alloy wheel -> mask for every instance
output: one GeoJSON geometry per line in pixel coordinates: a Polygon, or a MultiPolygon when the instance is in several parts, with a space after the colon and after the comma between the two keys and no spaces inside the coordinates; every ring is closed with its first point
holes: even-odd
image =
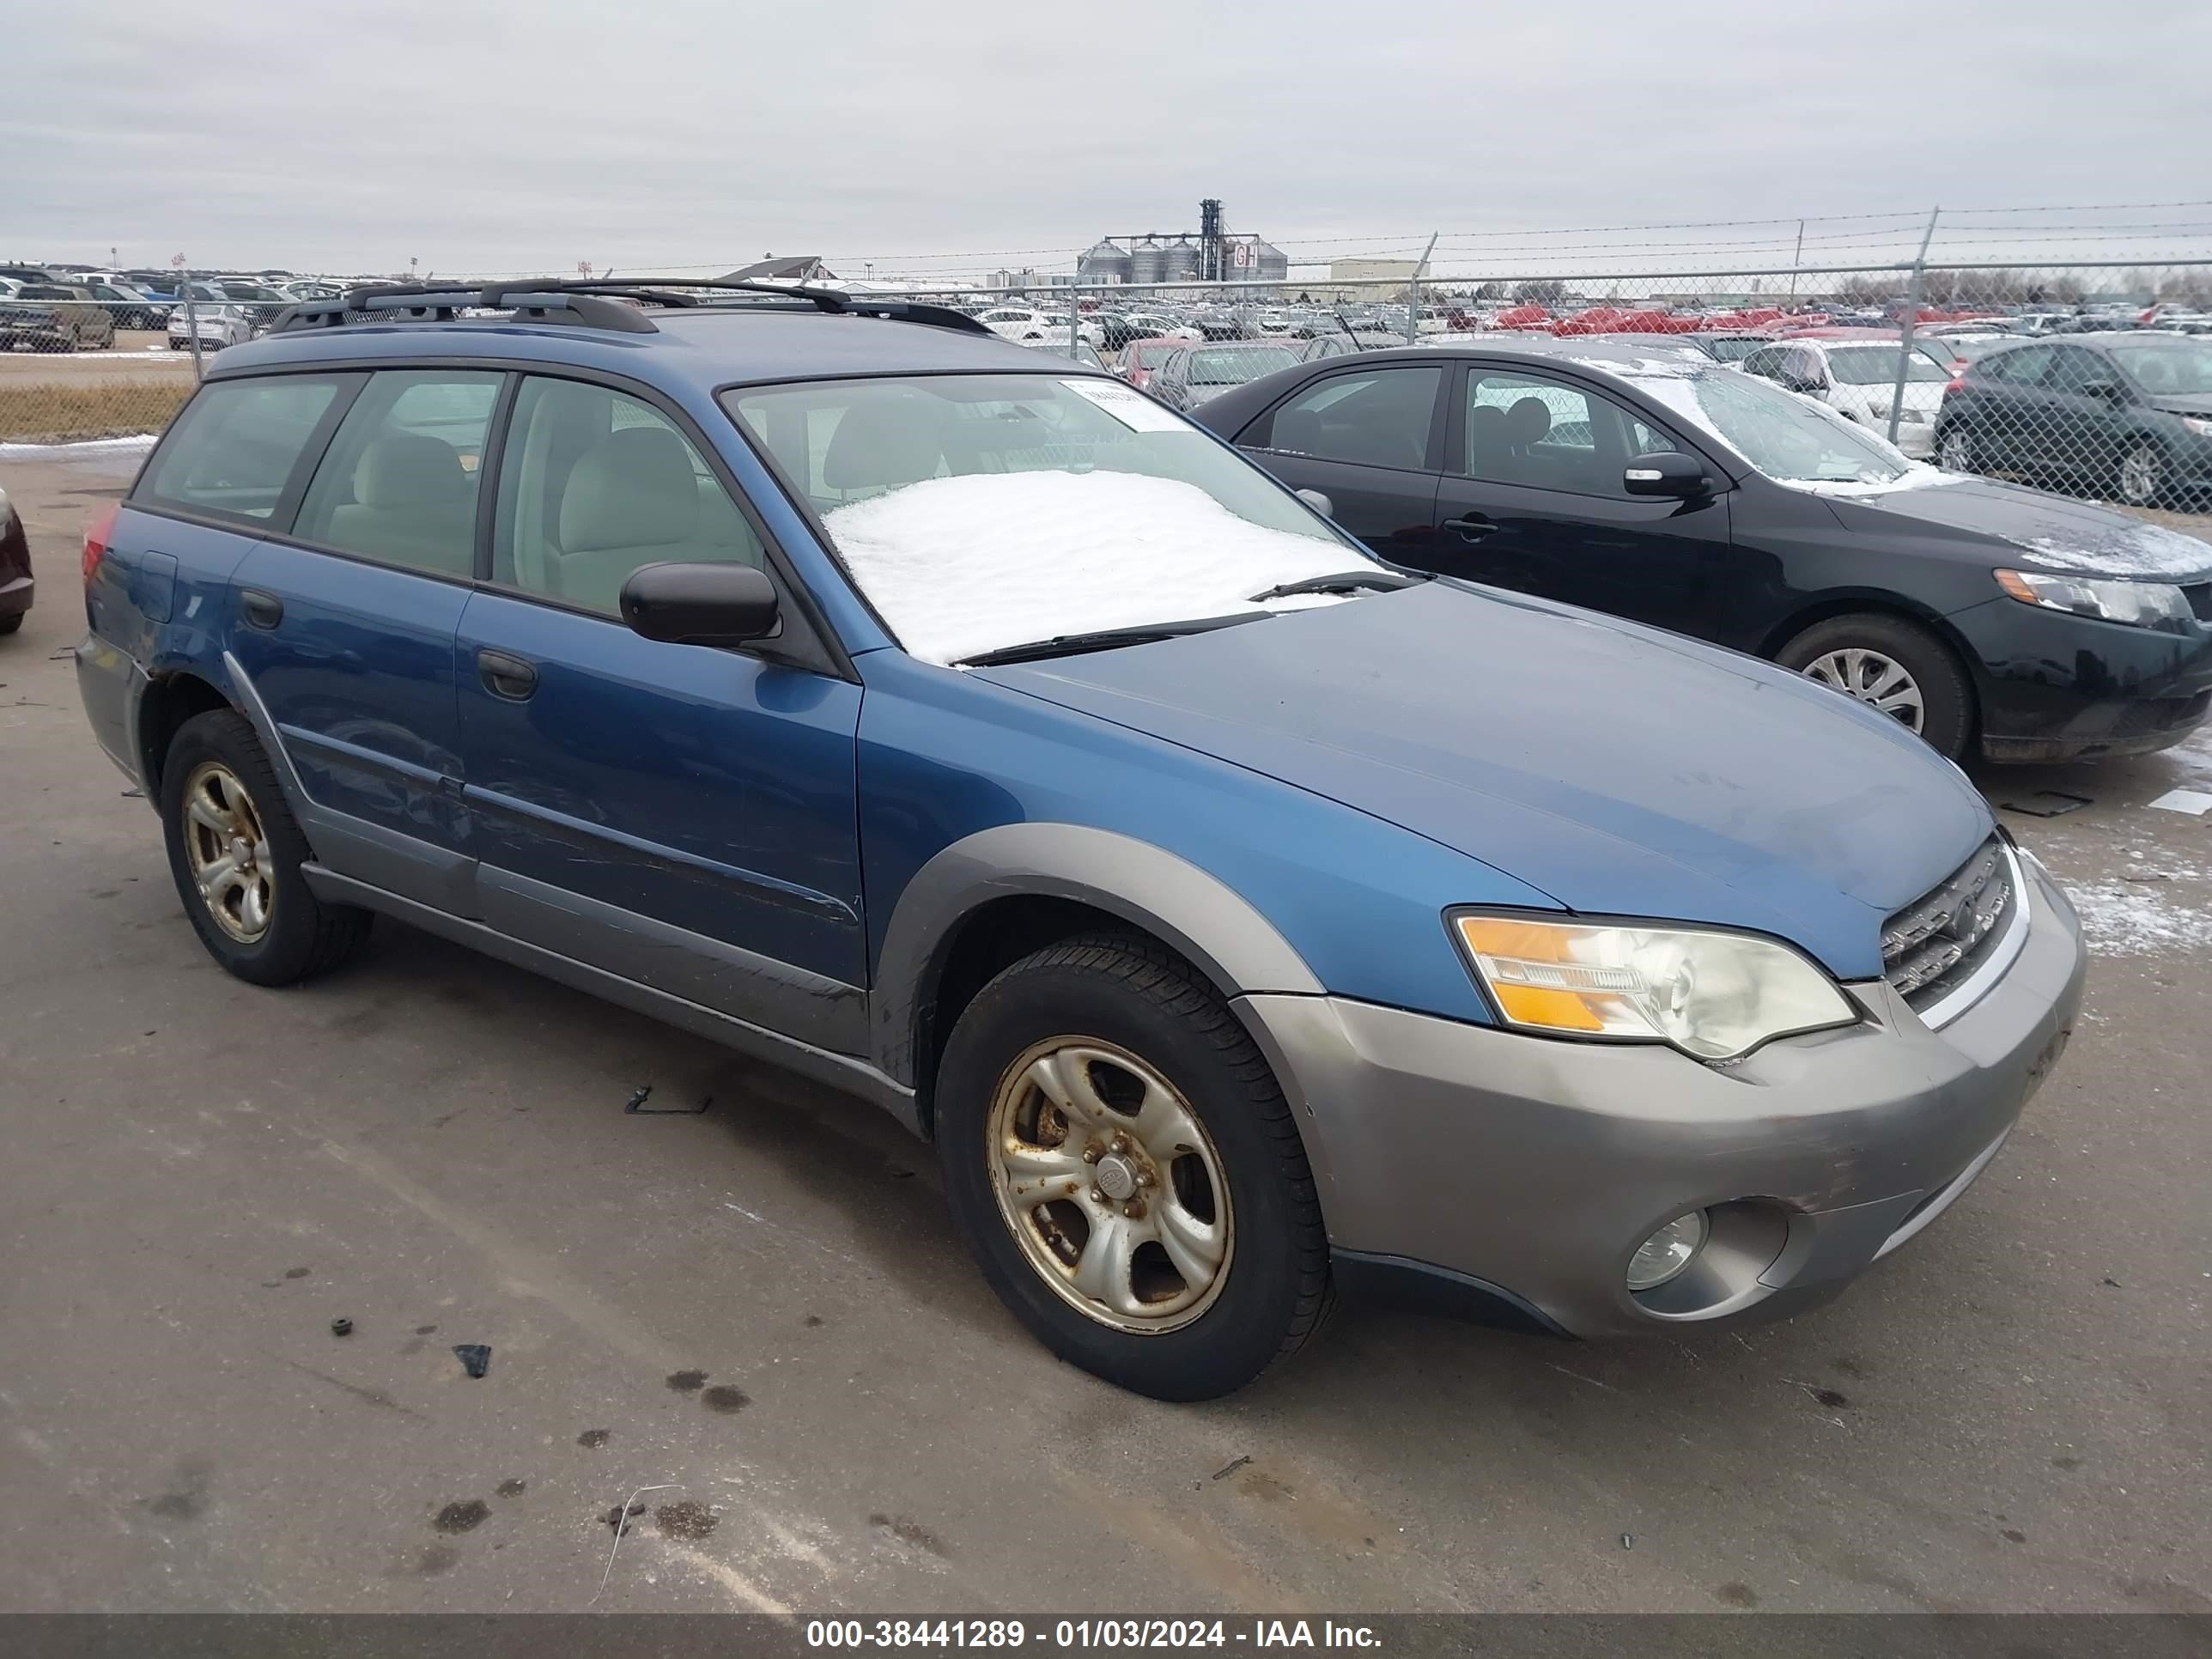
{"type": "Polygon", "coordinates": [[[2129,505],[2141,507],[2154,505],[2159,495],[2162,461],[2158,451],[2145,444],[2129,453],[2121,463],[2118,482],[2120,498],[2129,505]]]}
{"type": "Polygon", "coordinates": [[[193,770],[184,788],[185,842],[187,861],[199,894],[218,927],[233,939],[250,945],[268,932],[275,896],[273,860],[259,812],[234,772],[219,762],[206,762],[193,770]]]}
{"type": "Polygon", "coordinates": [[[1922,732],[1926,715],[1921,687],[1900,664],[1882,653],[1862,647],[1848,647],[1826,652],[1806,665],[1802,672],[1811,679],[1850,695],[1893,717],[1917,735],[1922,732]]]}
{"type": "Polygon", "coordinates": [[[1003,1073],[988,1117],[988,1151],[1000,1212],[1030,1266],[1064,1301],[1096,1322],[1127,1334],[1159,1334],[1187,1326],[1211,1308],[1226,1281],[1234,1244],[1229,1190],[1218,1152],[1194,1110],[1176,1085],[1130,1052],[1100,1039],[1065,1035],[1030,1046],[1003,1073]]]}
{"type": "Polygon", "coordinates": [[[1945,434],[1938,454],[1939,464],[1943,470],[1963,473],[1975,471],[1973,444],[1970,434],[1963,429],[1954,428],[1945,434]]]}

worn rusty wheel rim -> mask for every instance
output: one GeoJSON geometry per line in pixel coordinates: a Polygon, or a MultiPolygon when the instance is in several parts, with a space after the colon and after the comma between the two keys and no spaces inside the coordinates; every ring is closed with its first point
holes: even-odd
{"type": "Polygon", "coordinates": [[[192,770],[184,788],[184,837],[188,866],[200,896],[212,919],[226,935],[241,944],[254,944],[267,934],[275,906],[275,881],[265,830],[255,804],[233,770],[220,762],[205,762],[192,770]]]}
{"type": "Polygon", "coordinates": [[[1229,1190],[1218,1148],[1185,1096],[1158,1070],[1119,1045],[1089,1036],[1060,1036],[1030,1046],[1003,1071],[988,1116],[986,1155],[1001,1218],[1030,1268],[1062,1301],[1099,1324],[1132,1334],[1163,1334],[1188,1327],[1213,1306],[1227,1280],[1233,1257],[1234,1229],[1229,1190]]]}

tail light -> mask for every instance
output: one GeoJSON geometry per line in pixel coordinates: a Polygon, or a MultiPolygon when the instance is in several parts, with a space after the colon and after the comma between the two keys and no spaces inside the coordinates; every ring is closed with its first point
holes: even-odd
{"type": "Polygon", "coordinates": [[[1960,392],[1964,389],[1963,370],[1954,372],[1953,377],[1946,384],[1943,395],[1947,397],[1954,392],[1960,392]]]}
{"type": "Polygon", "coordinates": [[[97,514],[88,523],[83,539],[82,565],[83,582],[88,588],[112,541],[114,526],[119,514],[120,503],[111,503],[97,514]]]}

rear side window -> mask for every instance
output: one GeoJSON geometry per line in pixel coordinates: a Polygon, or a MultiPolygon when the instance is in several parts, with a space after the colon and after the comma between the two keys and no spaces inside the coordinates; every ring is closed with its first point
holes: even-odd
{"type": "Polygon", "coordinates": [[[374,373],[339,427],[303,500],[294,533],[299,539],[379,562],[460,579],[473,575],[478,468],[503,376],[483,371],[410,370],[374,373]]]}
{"type": "Polygon", "coordinates": [[[1442,374],[1441,367],[1391,366],[1362,373],[1338,374],[1319,380],[1276,409],[1266,435],[1244,439],[1280,453],[1300,454],[1322,459],[1404,470],[1425,469],[1434,408],[1442,374]]]}
{"type": "Polygon", "coordinates": [[[247,523],[265,523],[271,519],[301,453],[347,382],[337,377],[287,375],[260,380],[219,382],[204,386],[179,416],[156,452],[132,496],[133,502],[247,523]]]}

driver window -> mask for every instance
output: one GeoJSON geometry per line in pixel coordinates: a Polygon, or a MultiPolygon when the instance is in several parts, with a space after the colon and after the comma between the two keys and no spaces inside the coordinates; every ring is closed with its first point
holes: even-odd
{"type": "Polygon", "coordinates": [[[1463,471],[1473,478],[1588,495],[1626,496],[1622,472],[1632,456],[1677,447],[1672,437],[1601,395],[1543,376],[1487,370],[1469,371],[1463,471]]]}

